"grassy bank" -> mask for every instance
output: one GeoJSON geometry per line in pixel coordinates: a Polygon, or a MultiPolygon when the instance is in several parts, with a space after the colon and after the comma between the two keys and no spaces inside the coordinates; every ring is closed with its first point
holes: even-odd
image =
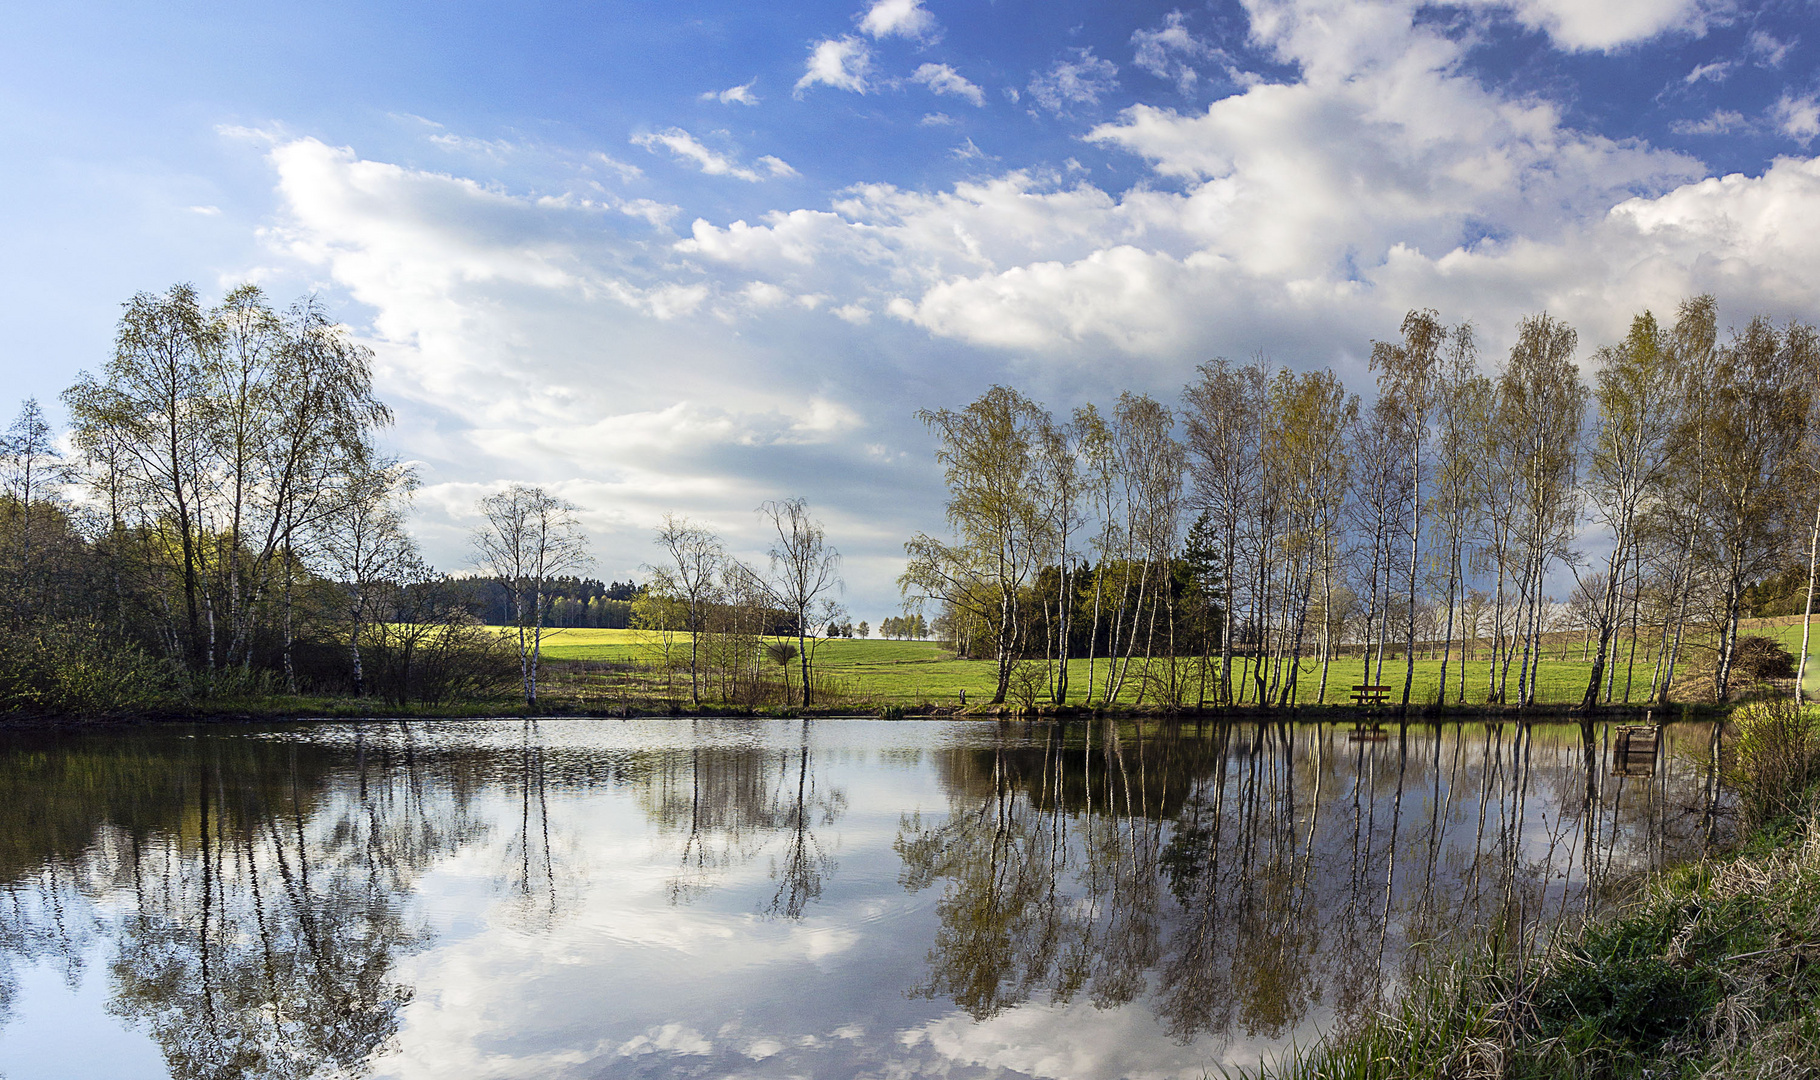
{"type": "MultiPolygon", "coordinates": [[[[690,705],[687,667],[688,635],[670,634],[667,651],[660,636],[637,630],[554,629],[546,631],[539,706],[527,711],[516,689],[516,658],[500,661],[504,675],[480,695],[446,694],[435,704],[389,704],[377,697],[271,695],[271,679],[258,686],[226,685],[183,696],[149,678],[122,678],[118,665],[67,663],[81,692],[28,694],[7,716],[254,717],[448,716],[453,717],[571,714],[586,715],[790,711],[797,671],[766,664],[766,689],[726,702],[711,678],[704,687],[703,706],[690,705]]],[[[817,713],[951,712],[965,702],[974,711],[983,708],[995,692],[997,671],[994,661],[957,659],[937,642],[834,638],[814,647],[817,713]]],[[[1121,710],[1193,708],[1201,701],[1202,666],[1197,659],[1176,660],[1172,692],[1169,661],[1135,659],[1129,667],[1113,706],[1121,710]]],[[[1537,671],[1537,705],[1576,706],[1591,674],[1579,639],[1563,635],[1548,641],[1537,671]]],[[[1368,681],[1362,658],[1346,655],[1331,663],[1323,696],[1320,665],[1311,659],[1302,663],[1295,703],[1301,706],[1348,705],[1352,685],[1368,681]]],[[[1106,704],[1107,660],[1069,660],[1069,691],[1064,707],[1073,709],[1106,704]]],[[[1411,701],[1422,706],[1440,699],[1441,661],[1418,650],[1411,701]]],[[[1465,662],[1466,706],[1484,705],[1492,666],[1481,657],[1465,662]]],[[[1745,630],[1778,638],[1793,651],[1799,647],[1800,619],[1756,620],[1745,630]]],[[[1011,694],[1011,708],[1030,700],[1049,708],[1043,664],[1035,660],[1027,665],[1032,685],[1011,694]]],[[[1630,682],[1629,704],[1642,704],[1652,668],[1641,655],[1630,682]]],[[[1381,678],[1399,700],[1404,662],[1387,657],[1381,678]]],[[[1448,703],[1455,701],[1461,664],[1456,655],[1448,670],[1448,703]]],[[[1690,679],[1676,698],[1700,704],[1709,700],[1690,679]]],[[[1233,673],[1254,697],[1248,661],[1238,657],[1233,673]]],[[[1625,665],[1620,665],[1614,702],[1626,703],[1625,665]]],[[[1810,665],[1809,689],[1820,696],[1820,663],[1810,665]]]]}
{"type": "MultiPolygon", "coordinates": [[[[969,705],[981,705],[994,695],[997,672],[994,661],[957,659],[936,642],[869,639],[832,639],[815,646],[814,666],[833,694],[859,708],[956,706],[964,690],[969,705]]],[[[546,632],[544,654],[551,662],[552,687],[579,701],[686,700],[688,635],[670,635],[667,665],[662,640],[647,631],[559,628],[546,632]]],[[[1536,703],[1543,705],[1578,705],[1592,672],[1579,637],[1557,634],[1547,642],[1538,669],[1536,703]]],[[[1319,662],[1303,661],[1295,698],[1297,705],[1347,704],[1352,685],[1368,681],[1361,657],[1347,656],[1332,661],[1323,698],[1319,662]]],[[[1158,658],[1145,669],[1141,658],[1133,662],[1116,698],[1119,706],[1160,705],[1169,702],[1167,662],[1158,658]]],[[[1097,704],[1104,701],[1108,662],[1102,658],[1092,663],[1082,658],[1069,661],[1068,707],[1086,706],[1091,687],[1097,704]]],[[[1646,699],[1653,665],[1640,652],[1627,689],[1627,664],[1619,664],[1613,702],[1640,704],[1646,699]]],[[[1421,705],[1440,698],[1441,660],[1418,649],[1411,700],[1421,705]]],[[[1484,649],[1465,662],[1466,704],[1484,704],[1492,667],[1484,649]]],[[[1775,637],[1793,652],[1799,649],[1800,619],[1754,620],[1743,631],[1775,637]]],[[[1201,670],[1197,660],[1176,662],[1177,697],[1190,706],[1199,701],[1201,670]]],[[[1384,662],[1382,682],[1401,690],[1404,663],[1400,658],[1384,662]]],[[[1448,666],[1448,702],[1457,696],[1461,666],[1458,654],[1448,666]]],[[[1809,689],[1820,694],[1820,664],[1810,664],[1809,689]]],[[[1235,680],[1251,675],[1245,660],[1235,660],[1235,680]]],[[[1516,673],[1514,664],[1510,676],[1511,693],[1515,693],[1516,673]]],[[[1689,645],[1690,660],[1699,646],[1689,645]]]]}
{"type": "Polygon", "coordinates": [[[1415,1080],[1419,1078],[1791,1078],[1820,1076],[1820,806],[1820,708],[1803,712],[1778,704],[1750,707],[1738,713],[1738,738],[1728,751],[1727,777],[1739,796],[1740,838],[1729,852],[1632,885],[1632,895],[1538,956],[1517,962],[1480,955],[1425,974],[1395,1006],[1296,1059],[1252,1075],[1283,1080],[1415,1080]]]}

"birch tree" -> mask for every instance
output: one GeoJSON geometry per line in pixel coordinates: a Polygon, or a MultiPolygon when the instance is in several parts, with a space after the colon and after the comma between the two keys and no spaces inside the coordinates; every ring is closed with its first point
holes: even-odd
{"type": "MultiPolygon", "coordinates": [[[[1475,333],[1470,323],[1462,323],[1451,330],[1436,384],[1436,451],[1431,516],[1445,580],[1446,612],[1439,678],[1442,702],[1446,700],[1450,659],[1454,638],[1456,610],[1461,610],[1469,563],[1467,545],[1481,508],[1480,461],[1486,448],[1485,427],[1488,422],[1492,392],[1491,381],[1478,372],[1475,333]]],[[[1462,704],[1465,699],[1465,651],[1462,643],[1455,700],[1462,704]]]]}
{"type": "Polygon", "coordinates": [[[1226,612],[1220,637],[1220,664],[1216,697],[1222,704],[1232,704],[1233,623],[1241,559],[1241,539],[1259,495],[1259,474],[1268,380],[1259,364],[1235,367],[1222,358],[1199,366],[1199,379],[1184,389],[1185,447],[1192,486],[1191,511],[1206,514],[1217,548],[1218,600],[1226,612]]]}
{"type": "Polygon", "coordinates": [[[1604,681],[1609,702],[1608,665],[1614,665],[1621,584],[1636,551],[1639,525],[1665,478],[1669,462],[1669,440],[1677,420],[1665,338],[1653,315],[1646,311],[1634,319],[1624,343],[1598,351],[1599,370],[1593,393],[1599,415],[1599,428],[1588,453],[1586,491],[1596,518],[1611,532],[1612,547],[1589,618],[1598,638],[1582,706],[1596,705],[1604,681]]]}
{"type": "Polygon", "coordinates": [[[647,569],[651,579],[650,587],[679,601],[686,611],[686,628],[690,635],[689,662],[691,704],[700,705],[700,641],[708,606],[715,597],[718,579],[727,565],[727,557],[720,540],[710,531],[674,514],[666,514],[662,525],[658,528],[655,543],[664,551],[665,563],[647,569]]]}
{"type": "Polygon", "coordinates": [[[337,621],[346,639],[354,696],[364,696],[367,691],[363,646],[369,629],[379,618],[386,593],[400,583],[425,578],[416,545],[405,528],[410,499],[420,484],[415,470],[395,461],[376,461],[347,475],[331,495],[330,508],[312,524],[313,565],[342,594],[337,621]]]}
{"type": "Polygon", "coordinates": [[[1038,429],[1038,481],[1041,504],[1040,511],[1048,524],[1043,531],[1050,547],[1042,559],[1053,563],[1057,571],[1056,607],[1051,623],[1055,630],[1045,648],[1052,654],[1055,663],[1050,680],[1051,698],[1057,704],[1065,703],[1068,691],[1068,663],[1073,612],[1073,537],[1086,521],[1082,506],[1089,494],[1089,479],[1082,459],[1081,434],[1075,425],[1051,420],[1038,429]]]}
{"type": "Polygon", "coordinates": [[[1410,311],[1403,321],[1401,343],[1374,342],[1369,367],[1378,374],[1380,398],[1398,424],[1397,440],[1407,457],[1401,472],[1410,489],[1404,501],[1407,508],[1407,533],[1405,655],[1406,665],[1401,703],[1408,706],[1414,679],[1417,597],[1424,503],[1423,484],[1427,474],[1430,414],[1434,406],[1448,333],[1434,310],[1410,311]]]}
{"type": "Polygon", "coordinates": [[[476,569],[499,580],[506,593],[521,669],[522,686],[527,706],[535,706],[543,629],[548,606],[545,590],[551,578],[578,572],[590,563],[586,535],[575,515],[579,507],[539,487],[514,484],[477,503],[483,522],[470,534],[476,569]]]}
{"type": "Polygon", "coordinates": [[[942,465],[949,493],[945,516],[954,538],[950,541],[919,533],[906,542],[907,566],[898,583],[906,599],[914,604],[933,599],[949,606],[955,614],[988,626],[994,646],[997,676],[992,705],[1003,704],[1009,688],[1011,672],[1025,642],[1017,605],[1047,549],[1046,524],[1036,493],[1037,450],[1043,429],[1051,421],[1046,411],[1013,389],[996,385],[963,410],[922,411],[917,414],[938,438],[937,461],[942,465]]]}
{"type": "Polygon", "coordinates": [[[812,637],[844,613],[834,596],[845,587],[840,575],[841,557],[837,550],[827,545],[822,524],[810,515],[806,500],[799,498],[764,503],[759,510],[773,528],[775,539],[769,551],[770,573],[766,584],[775,604],[790,616],[797,637],[803,706],[811,704],[812,637]]]}
{"type": "Polygon", "coordinates": [[[1588,396],[1573,359],[1578,336],[1570,326],[1543,313],[1519,321],[1517,340],[1499,377],[1497,424],[1513,455],[1514,538],[1520,559],[1517,637],[1522,641],[1517,703],[1526,705],[1534,701],[1537,652],[1547,613],[1543,590],[1550,564],[1567,557],[1578,520],[1579,496],[1577,485],[1580,439],[1588,396]]]}
{"type": "Polygon", "coordinates": [[[1726,700],[1745,588],[1752,582],[1776,570],[1786,549],[1791,509],[1786,479],[1803,436],[1812,398],[1813,373],[1820,354],[1813,328],[1796,322],[1780,329],[1764,317],[1757,317],[1717,353],[1710,391],[1697,418],[1704,476],[1699,502],[1705,521],[1698,550],[1714,572],[1721,600],[1721,641],[1714,688],[1717,699],[1726,700]]]}

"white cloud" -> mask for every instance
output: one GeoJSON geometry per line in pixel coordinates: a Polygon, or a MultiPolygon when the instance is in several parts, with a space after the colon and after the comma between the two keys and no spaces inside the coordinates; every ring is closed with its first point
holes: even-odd
{"type": "MultiPolygon", "coordinates": [[[[669,204],[524,198],[465,178],[369,161],[308,139],[279,140],[270,152],[286,213],[269,240],[370,308],[385,394],[415,403],[400,439],[409,454],[439,462],[447,486],[503,476],[575,485],[569,496],[594,507],[603,550],[643,529],[665,508],[742,520],[758,497],[802,493],[879,535],[901,533],[939,515],[938,495],[908,410],[963,401],[994,381],[1011,380],[1058,406],[1131,388],[1169,394],[1196,358],[1267,348],[1290,365],[1347,364],[1413,306],[1479,324],[1489,358],[1520,315],[1544,308],[1578,325],[1587,344],[1619,337],[1633,312],[1711,289],[1733,310],[1811,314],[1820,292],[1820,160],[1783,159],[1760,175],[1714,178],[1687,156],[1571,128],[1551,103],[1480,85],[1462,62],[1471,43],[1403,8],[1320,0],[1255,3],[1254,41],[1296,73],[1189,111],[1135,106],[1086,134],[1098,148],[1122,151],[1116,192],[1090,182],[1097,170],[1021,168],[924,191],[861,183],[816,206],[785,206],[732,221],[696,218],[678,239],[637,231],[627,214],[662,228],[678,210],[669,204]]],[[[640,144],[724,176],[781,174],[764,157],[747,165],[675,128],[640,144]]],[[[899,547],[888,536],[871,547],[845,545],[856,597],[890,597],[899,547]]],[[[1820,129],[1812,99],[1787,97],[1775,120],[1792,137],[1820,129]]],[[[1721,111],[1689,126],[1750,123],[1721,111]]],[[[441,509],[429,524],[459,534],[441,509]]],[[[987,171],[970,141],[968,170],[987,171]]]]}
{"type": "Polygon", "coordinates": [[[1028,86],[1029,93],[1042,107],[1059,114],[1067,112],[1077,105],[1096,105],[1102,95],[1117,87],[1117,67],[1109,61],[1095,56],[1090,48],[1071,49],[1071,56],[1058,59],[1048,71],[1033,77],[1028,86]]]}
{"type": "Polygon", "coordinates": [[[190,212],[204,216],[220,216],[222,213],[220,207],[213,205],[192,205],[187,208],[190,212]]]}
{"type": "Polygon", "coordinates": [[[1469,5],[1505,10],[1525,28],[1545,33],[1558,45],[1570,50],[1609,51],[1674,32],[1702,35],[1713,21],[1731,6],[1724,0],[1517,0],[1465,0],[1469,5]]]}
{"type": "Polygon", "coordinates": [[[1690,135],[1715,135],[1726,134],[1749,127],[1748,122],[1742,114],[1732,110],[1716,109],[1711,114],[1698,120],[1681,119],[1671,122],[1670,129],[1677,134],[1690,135]]]}
{"type": "Polygon", "coordinates": [[[1714,82],[1722,82],[1726,78],[1732,64],[1724,61],[1715,61],[1696,66],[1683,79],[1684,85],[1693,85],[1703,80],[1710,80],[1714,82]]]}
{"type": "Polygon", "coordinates": [[[760,99],[751,91],[756,82],[756,78],[746,83],[723,90],[703,92],[701,100],[717,101],[723,104],[739,104],[754,106],[760,103],[760,99]]]}
{"type": "Polygon", "coordinates": [[[950,150],[950,156],[958,160],[966,161],[971,160],[998,160],[992,156],[988,155],[977,146],[972,138],[968,137],[959,145],[950,150]]]}
{"type": "Polygon", "coordinates": [[[501,162],[511,156],[518,148],[511,141],[484,139],[460,135],[452,132],[443,131],[428,137],[429,142],[449,151],[501,162]]]}
{"type": "Polygon", "coordinates": [[[933,37],[938,28],[933,15],[922,6],[922,0],[874,0],[860,20],[861,30],[877,39],[894,35],[918,39],[933,37]]]}
{"type": "Polygon", "coordinates": [[[1820,100],[1813,93],[1799,98],[1785,92],[1771,109],[1771,115],[1780,132],[1806,145],[1820,132],[1820,100]]]}
{"type": "Polygon", "coordinates": [[[736,159],[707,147],[689,133],[679,128],[672,128],[661,132],[648,132],[634,135],[630,141],[653,152],[659,147],[667,149],[676,158],[693,164],[702,172],[709,175],[724,175],[750,182],[758,182],[768,175],[774,177],[797,175],[795,170],[780,159],[769,155],[759,158],[757,163],[765,169],[764,175],[752,168],[740,164],[736,159]]]}
{"type": "Polygon", "coordinates": [[[1762,30],[1753,30],[1747,38],[1747,49],[1761,66],[1772,68],[1779,68],[1795,44],[1794,38],[1785,42],[1762,30]]]}
{"type": "Polygon", "coordinates": [[[1198,80],[1198,73],[1191,62],[1214,55],[1213,47],[1188,31],[1184,15],[1179,11],[1172,11],[1165,18],[1163,25],[1155,29],[1138,29],[1130,39],[1135,51],[1134,62],[1139,68],[1159,78],[1175,82],[1180,92],[1186,94],[1192,92],[1198,80]]]}
{"type": "Polygon", "coordinates": [[[778,157],[771,155],[764,155],[757,159],[756,164],[762,165],[772,177],[791,177],[800,175],[798,171],[778,157]]]}
{"type": "Polygon", "coordinates": [[[652,1028],[620,1045],[615,1052],[618,1057],[639,1056],[657,1053],[666,1053],[695,1056],[712,1054],[714,1048],[713,1043],[691,1027],[676,1022],[652,1028]]]}
{"type": "Polygon", "coordinates": [[[927,127],[942,126],[954,126],[959,123],[954,117],[942,112],[926,114],[918,121],[918,125],[927,127]]]}
{"type": "Polygon", "coordinates": [[[957,96],[969,101],[976,106],[984,106],[983,93],[980,87],[970,81],[946,64],[924,63],[910,76],[910,81],[924,85],[934,94],[957,96]]]}
{"type": "Polygon", "coordinates": [[[621,213],[644,220],[656,228],[666,227],[682,209],[678,205],[668,204],[645,198],[641,198],[627,202],[618,207],[621,213]]]}
{"type": "Polygon", "coordinates": [[[620,161],[602,152],[595,152],[589,156],[593,161],[618,174],[622,180],[628,181],[637,179],[643,176],[642,170],[634,165],[620,161]]]}
{"type": "Polygon", "coordinates": [[[812,46],[804,74],[794,86],[797,96],[816,84],[825,84],[835,88],[863,94],[869,91],[868,79],[871,68],[870,50],[861,39],[849,35],[839,38],[822,40],[812,46]]]}

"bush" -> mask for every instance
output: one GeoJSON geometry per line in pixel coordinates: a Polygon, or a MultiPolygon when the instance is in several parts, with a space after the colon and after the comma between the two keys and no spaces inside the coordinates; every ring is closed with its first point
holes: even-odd
{"type": "Polygon", "coordinates": [[[1798,706],[1785,698],[1753,703],[1732,714],[1737,733],[1727,779],[1737,792],[1747,828],[1759,827],[1783,816],[1805,811],[1807,792],[1820,778],[1820,706],[1798,706]]]}
{"type": "Polygon", "coordinates": [[[92,715],[159,706],[174,700],[179,682],[171,666],[131,644],[118,642],[91,628],[79,625],[48,624],[9,628],[0,632],[0,713],[55,715],[92,715]]]}
{"type": "Polygon", "coordinates": [[[1043,660],[1023,659],[1015,662],[1010,672],[1007,697],[1025,714],[1034,714],[1039,703],[1048,693],[1048,666],[1043,660]]]}
{"type": "Polygon", "coordinates": [[[434,705],[454,700],[483,700],[505,696],[515,687],[520,676],[517,658],[502,636],[490,628],[468,620],[452,620],[443,624],[385,623],[374,627],[364,651],[367,689],[390,704],[414,702],[434,705]]]}
{"type": "Polygon", "coordinates": [[[1795,657],[1775,639],[1760,635],[1743,635],[1736,640],[1732,660],[1733,668],[1740,680],[1751,682],[1795,678],[1795,657]]]}

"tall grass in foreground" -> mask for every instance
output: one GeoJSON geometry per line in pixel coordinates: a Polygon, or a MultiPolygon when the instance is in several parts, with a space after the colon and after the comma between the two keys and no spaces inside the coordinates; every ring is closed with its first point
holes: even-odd
{"type": "Polygon", "coordinates": [[[1559,1078],[1820,1078],[1820,821],[1815,797],[1820,788],[1820,708],[1767,701],[1740,711],[1728,772],[1738,784],[1746,833],[1730,855],[1686,865],[1640,885],[1638,895],[1619,911],[1593,920],[1535,959],[1498,962],[1481,955],[1432,969],[1387,1010],[1282,1061],[1236,1074],[1267,1080],[1555,1080],[1559,1078]]]}

